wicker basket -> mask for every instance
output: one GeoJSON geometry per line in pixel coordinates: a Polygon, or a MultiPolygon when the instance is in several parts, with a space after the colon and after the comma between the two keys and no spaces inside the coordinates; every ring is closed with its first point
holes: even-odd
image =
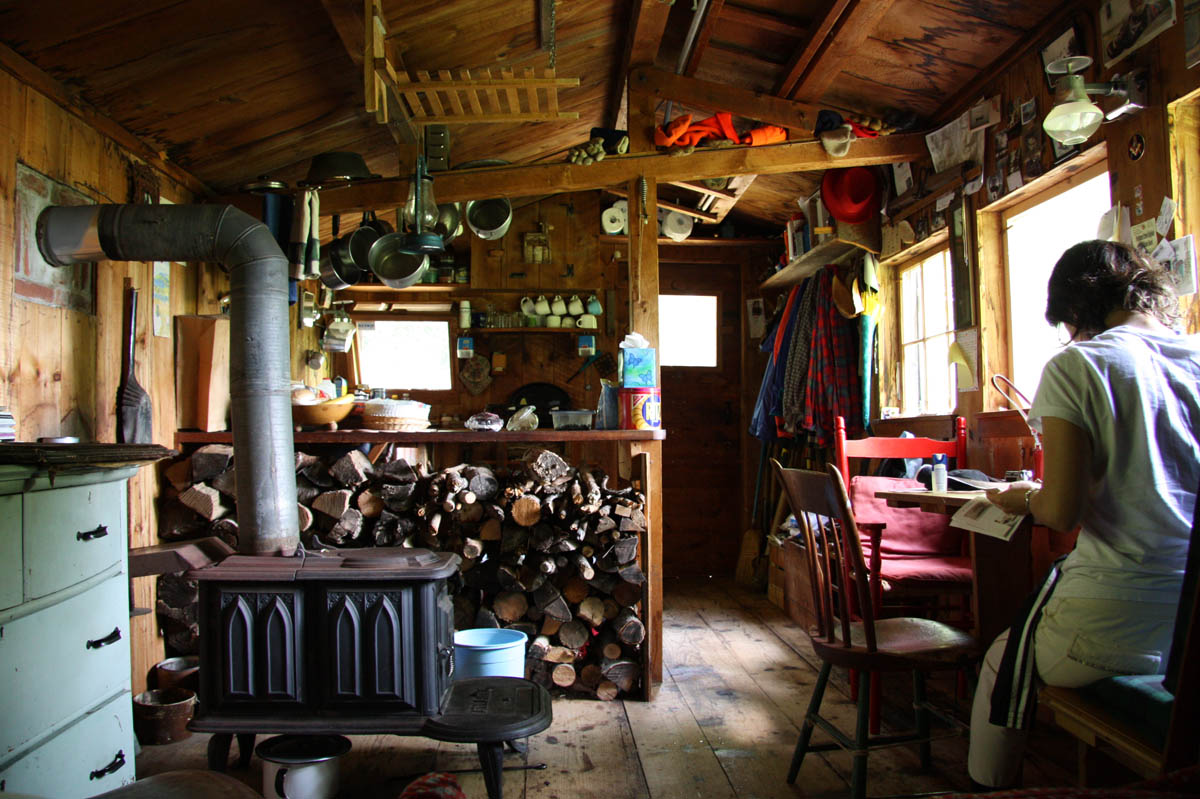
{"type": "Polygon", "coordinates": [[[364,415],[362,422],[364,428],[373,430],[407,432],[414,432],[428,429],[430,425],[429,420],[416,419],[409,417],[400,417],[377,415],[364,415]]]}

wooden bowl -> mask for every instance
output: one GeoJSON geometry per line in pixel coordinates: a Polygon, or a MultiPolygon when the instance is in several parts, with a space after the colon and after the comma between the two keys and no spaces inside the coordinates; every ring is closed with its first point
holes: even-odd
{"type": "Polygon", "coordinates": [[[293,423],[297,425],[310,426],[321,426],[342,421],[349,415],[353,408],[353,395],[342,398],[314,404],[292,404],[293,423]]]}

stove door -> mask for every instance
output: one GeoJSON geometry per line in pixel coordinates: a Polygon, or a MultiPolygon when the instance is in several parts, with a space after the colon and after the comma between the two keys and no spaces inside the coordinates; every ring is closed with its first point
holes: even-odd
{"type": "Polygon", "coordinates": [[[207,651],[215,656],[218,667],[211,675],[209,685],[216,707],[267,705],[274,707],[301,704],[305,701],[303,654],[304,603],[302,590],[293,586],[244,586],[222,585],[207,591],[215,624],[205,624],[207,651]]]}

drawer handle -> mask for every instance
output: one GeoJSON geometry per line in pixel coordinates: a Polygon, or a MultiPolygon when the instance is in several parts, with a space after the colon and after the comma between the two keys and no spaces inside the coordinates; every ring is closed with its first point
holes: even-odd
{"type": "Polygon", "coordinates": [[[107,765],[102,768],[91,771],[89,779],[94,780],[100,779],[109,774],[114,773],[124,767],[126,762],[123,750],[119,750],[113,760],[107,765]]]}
{"type": "Polygon", "coordinates": [[[78,541],[88,541],[107,536],[109,532],[106,526],[102,524],[93,530],[77,532],[76,536],[78,541]]]}
{"type": "Polygon", "coordinates": [[[86,646],[87,649],[98,649],[111,644],[115,643],[121,639],[121,632],[118,625],[111,633],[104,637],[99,639],[92,639],[87,641],[86,646]]]}

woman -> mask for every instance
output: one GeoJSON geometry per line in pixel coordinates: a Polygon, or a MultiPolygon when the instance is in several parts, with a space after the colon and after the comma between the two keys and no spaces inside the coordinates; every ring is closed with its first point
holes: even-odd
{"type": "Polygon", "coordinates": [[[1030,413],[1030,424],[1041,431],[1044,450],[1044,485],[1026,482],[989,493],[989,500],[1011,513],[1031,513],[1036,523],[1061,531],[1081,527],[1075,548],[1052,572],[1022,618],[996,640],[986,655],[972,711],[969,769],[973,781],[986,788],[1015,786],[1036,683],[1076,688],[1118,674],[1156,674],[1166,669],[1200,475],[1200,337],[1179,335],[1171,329],[1179,313],[1169,277],[1157,265],[1122,244],[1092,240],[1070,247],[1058,261],[1049,280],[1046,320],[1064,327],[1073,343],[1046,364],[1030,413]]]}

